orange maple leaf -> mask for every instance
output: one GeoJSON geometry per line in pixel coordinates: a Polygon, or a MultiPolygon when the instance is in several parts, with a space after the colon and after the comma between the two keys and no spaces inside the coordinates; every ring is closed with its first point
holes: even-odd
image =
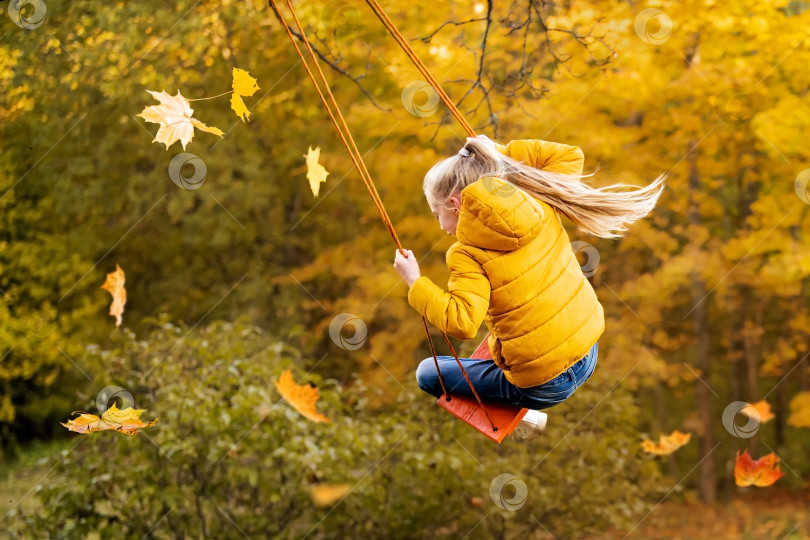
{"type": "Polygon", "coordinates": [[[110,292],[113,298],[110,308],[109,315],[116,317],[116,327],[120,326],[126,300],[126,291],[124,287],[125,279],[125,274],[116,262],[116,271],[111,273],[107,273],[105,282],[100,288],[104,289],[110,292]]]}
{"type": "Polygon", "coordinates": [[[156,424],[158,420],[157,417],[152,421],[147,424],[140,420],[140,416],[146,409],[134,409],[130,406],[120,411],[114,403],[100,418],[96,415],[85,413],[76,418],[67,420],[67,423],[60,423],[72,431],[85,434],[95,431],[109,430],[113,430],[130,435],[137,434],[137,429],[150,427],[156,424]]]}
{"type": "Polygon", "coordinates": [[[352,486],[345,484],[332,484],[322,483],[314,485],[309,488],[309,494],[314,504],[321,507],[330,506],[341,499],[348,494],[352,486]]]}
{"type": "Polygon", "coordinates": [[[287,369],[281,373],[279,380],[273,381],[283,398],[297,411],[304,416],[309,419],[316,422],[330,422],[331,420],[316,410],[316,406],[317,402],[320,398],[318,389],[309,385],[298,385],[294,382],[291,370],[287,369]]]}
{"type": "Polygon", "coordinates": [[[774,418],[775,416],[771,411],[770,406],[764,399],[756,403],[751,404],[743,408],[740,412],[752,418],[758,418],[761,423],[765,423],[774,418]]]}
{"type": "Polygon", "coordinates": [[[675,429],[670,435],[660,435],[658,444],[646,439],[642,442],[642,447],[645,452],[657,455],[667,455],[672,453],[679,448],[687,443],[691,438],[691,433],[683,433],[675,429]]]}
{"type": "Polygon", "coordinates": [[[779,467],[779,459],[773,452],[757,460],[753,460],[746,448],[741,456],[738,450],[737,452],[735,464],[735,483],[739,486],[745,486],[754,485],[762,487],[766,487],[771,485],[783,475],[779,467]]]}

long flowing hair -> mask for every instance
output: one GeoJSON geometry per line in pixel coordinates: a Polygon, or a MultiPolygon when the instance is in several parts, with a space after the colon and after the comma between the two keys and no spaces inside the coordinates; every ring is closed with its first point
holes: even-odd
{"type": "Polygon", "coordinates": [[[436,207],[446,206],[451,196],[458,195],[463,188],[484,177],[497,177],[518,187],[562,213],[580,229],[590,234],[604,238],[620,238],[627,229],[626,225],[644,217],[654,208],[663,190],[667,174],[663,173],[646,187],[618,184],[595,189],[581,180],[594,175],[574,175],[542,170],[513,159],[489,147],[485,142],[470,138],[464,148],[472,154],[468,156],[460,154],[439,161],[426,173],[423,184],[423,190],[428,201],[436,207]]]}

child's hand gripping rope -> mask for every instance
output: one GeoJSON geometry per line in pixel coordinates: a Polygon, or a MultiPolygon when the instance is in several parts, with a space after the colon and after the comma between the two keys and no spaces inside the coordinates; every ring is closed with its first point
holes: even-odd
{"type": "Polygon", "coordinates": [[[421,276],[418,263],[411,250],[405,250],[407,256],[403,257],[399,250],[395,250],[395,261],[393,266],[410,287],[414,281],[421,276]]]}

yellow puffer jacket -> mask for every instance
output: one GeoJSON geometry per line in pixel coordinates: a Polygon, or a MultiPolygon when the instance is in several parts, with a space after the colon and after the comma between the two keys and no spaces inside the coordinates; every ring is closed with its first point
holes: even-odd
{"type": "MultiPolygon", "coordinates": [[[[484,320],[491,334],[488,343],[492,358],[512,384],[524,388],[542,384],[556,377],[585,355],[604,331],[604,312],[592,287],[582,272],[560,218],[554,208],[500,179],[487,177],[470,184],[461,191],[461,206],[456,233],[457,241],[446,252],[446,261],[451,273],[447,293],[424,275],[415,280],[408,292],[408,303],[440,330],[459,339],[472,339],[477,333],[484,320]]],[[[515,140],[506,145],[495,144],[499,152],[538,168],[572,174],[581,174],[585,157],[578,147],[539,140],[515,140]]]]}

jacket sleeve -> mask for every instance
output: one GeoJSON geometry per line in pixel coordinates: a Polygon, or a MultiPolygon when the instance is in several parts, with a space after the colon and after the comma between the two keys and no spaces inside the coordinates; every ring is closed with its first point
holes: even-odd
{"type": "Polygon", "coordinates": [[[536,139],[518,140],[511,141],[506,145],[495,144],[498,151],[518,161],[523,161],[536,168],[567,174],[581,175],[584,167],[584,154],[579,147],[536,139]]]}
{"type": "Polygon", "coordinates": [[[451,273],[448,285],[449,292],[444,291],[425,276],[421,276],[413,282],[408,292],[408,303],[434,325],[447,334],[460,339],[471,339],[475,337],[484,319],[489,306],[491,287],[488,279],[480,264],[467,254],[456,248],[452,247],[447,251],[446,260],[451,273]]]}

